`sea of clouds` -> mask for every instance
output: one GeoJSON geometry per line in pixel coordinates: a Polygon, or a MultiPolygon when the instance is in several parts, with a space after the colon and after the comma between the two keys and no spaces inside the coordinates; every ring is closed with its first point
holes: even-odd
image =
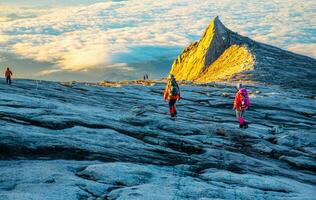
{"type": "Polygon", "coordinates": [[[130,1],[109,1],[87,4],[60,6],[62,5],[53,5],[47,6],[0,4],[0,39],[1,51],[11,53],[18,57],[26,58],[39,62],[51,63],[53,66],[38,71],[37,76],[52,74],[64,71],[71,72],[84,72],[96,68],[104,70],[115,68],[132,72],[136,66],[131,67],[130,63],[146,63],[161,59],[172,60],[181,52],[183,48],[199,38],[211,20],[216,16],[220,16],[221,21],[230,29],[253,39],[312,57],[316,58],[316,2],[312,0],[276,0],[262,1],[240,0],[162,0],[158,1],[152,0],[134,0],[130,1]]]}

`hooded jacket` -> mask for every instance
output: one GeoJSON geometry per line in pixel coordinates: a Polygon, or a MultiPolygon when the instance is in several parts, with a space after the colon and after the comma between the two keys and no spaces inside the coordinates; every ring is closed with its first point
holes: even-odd
{"type": "Polygon", "coordinates": [[[240,88],[236,94],[234,102],[234,109],[241,110],[247,109],[250,105],[250,101],[247,90],[245,88],[241,88],[241,90],[240,88]]]}

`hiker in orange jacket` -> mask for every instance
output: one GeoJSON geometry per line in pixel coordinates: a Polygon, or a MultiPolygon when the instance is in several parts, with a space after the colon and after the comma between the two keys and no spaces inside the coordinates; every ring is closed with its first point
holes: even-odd
{"type": "Polygon", "coordinates": [[[242,84],[239,83],[237,86],[238,91],[237,91],[234,102],[234,107],[233,107],[236,111],[236,117],[239,122],[240,128],[248,128],[248,125],[244,118],[244,117],[247,107],[248,109],[250,105],[250,101],[247,90],[244,88],[243,88],[242,84]]]}
{"type": "Polygon", "coordinates": [[[10,85],[11,85],[11,76],[13,75],[12,71],[8,68],[7,69],[5,72],[6,83],[10,85]]]}
{"type": "Polygon", "coordinates": [[[164,100],[169,100],[169,109],[171,117],[175,117],[177,114],[176,107],[175,105],[177,100],[180,100],[180,89],[175,79],[174,75],[170,74],[168,78],[168,83],[165,89],[164,96],[164,100]]]}

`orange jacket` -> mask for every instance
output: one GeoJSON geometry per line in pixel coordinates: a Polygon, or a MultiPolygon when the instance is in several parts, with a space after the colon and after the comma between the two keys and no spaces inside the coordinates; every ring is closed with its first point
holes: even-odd
{"type": "Polygon", "coordinates": [[[174,99],[179,100],[181,98],[180,94],[180,90],[178,86],[179,92],[177,95],[170,95],[171,83],[171,82],[170,80],[166,86],[164,93],[164,100],[169,99],[169,100],[174,99]]]}
{"type": "Polygon", "coordinates": [[[7,69],[5,72],[5,77],[11,77],[13,74],[11,70],[7,69]]]}

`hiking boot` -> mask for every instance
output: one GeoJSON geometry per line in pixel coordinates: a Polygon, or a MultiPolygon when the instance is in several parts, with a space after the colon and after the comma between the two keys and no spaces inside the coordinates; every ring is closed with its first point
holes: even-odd
{"type": "Polygon", "coordinates": [[[239,128],[243,128],[244,125],[243,124],[239,124],[239,128]]]}
{"type": "Polygon", "coordinates": [[[248,128],[248,123],[245,122],[243,125],[244,130],[245,129],[248,128]]]}

